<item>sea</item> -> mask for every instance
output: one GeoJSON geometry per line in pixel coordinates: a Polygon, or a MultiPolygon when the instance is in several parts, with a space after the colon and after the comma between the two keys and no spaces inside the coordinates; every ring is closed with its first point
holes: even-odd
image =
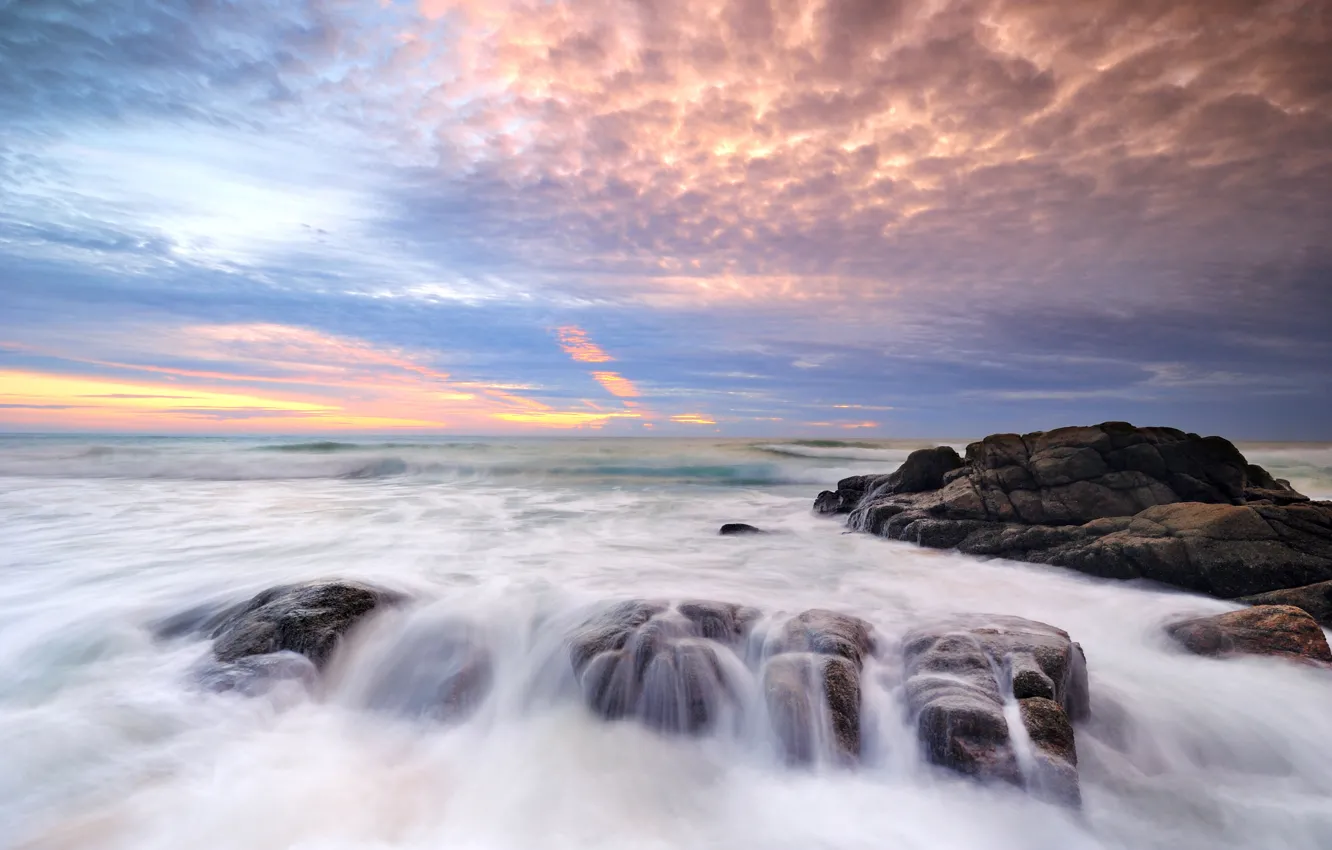
{"type": "MultiPolygon", "coordinates": [[[[0,847],[33,850],[311,850],[405,848],[464,850],[745,850],[1149,850],[1332,849],[1332,672],[1264,658],[1194,658],[1169,644],[1161,627],[1174,618],[1228,611],[1234,604],[1143,583],[1098,580],[1056,568],[980,559],[865,536],[810,511],[814,495],[848,474],[892,471],[910,451],[935,441],[316,438],[140,438],[101,436],[0,436],[0,847]],[[862,763],[791,766],[761,734],[664,735],[633,721],[602,721],[577,698],[553,698],[540,682],[563,656],[548,623],[602,602],[632,598],[711,599],[752,605],[774,615],[817,607],[852,613],[873,623],[884,651],[865,668],[862,763]],[[1076,730],[1083,803],[1080,810],[1036,800],[1016,787],[982,784],[927,764],[905,716],[895,641],[916,624],[960,611],[1018,615],[1063,627],[1086,650],[1093,715],[1076,730]],[[272,585],[334,576],[378,583],[417,599],[391,623],[349,638],[317,691],[283,687],[255,697],[200,688],[197,669],[209,646],[201,637],[162,638],[157,624],[195,606],[241,599],[272,585]],[[457,723],[386,708],[364,684],[392,660],[383,633],[435,618],[461,619],[489,638],[496,654],[493,687],[475,713],[457,723]],[[722,522],[750,522],[770,535],[719,537],[722,522]]],[[[1248,456],[1312,497],[1332,498],[1332,446],[1309,444],[1241,445],[1248,456]]]]}

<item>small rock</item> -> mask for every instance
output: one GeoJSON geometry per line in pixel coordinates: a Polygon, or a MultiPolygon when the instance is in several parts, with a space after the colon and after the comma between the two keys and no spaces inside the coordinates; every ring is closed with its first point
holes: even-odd
{"type": "Polygon", "coordinates": [[[719,529],[719,534],[723,536],[755,535],[769,533],[761,529],[751,525],[743,523],[726,523],[719,529]]]}
{"type": "Polygon", "coordinates": [[[1319,624],[1305,611],[1290,605],[1259,605],[1254,607],[1218,615],[1181,621],[1167,626],[1167,633],[1189,651],[1199,655],[1223,657],[1241,654],[1268,655],[1332,665],[1332,651],[1319,624]]]}

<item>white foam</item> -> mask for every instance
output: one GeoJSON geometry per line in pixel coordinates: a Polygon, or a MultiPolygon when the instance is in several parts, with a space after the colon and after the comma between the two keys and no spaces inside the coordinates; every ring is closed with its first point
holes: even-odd
{"type": "MultiPolygon", "coordinates": [[[[1183,655],[1161,638],[1160,625],[1174,616],[1225,610],[1228,603],[1032,566],[976,560],[844,532],[838,523],[810,515],[810,486],[716,486],[677,479],[623,487],[621,479],[543,478],[535,483],[493,476],[448,482],[400,476],[357,481],[326,478],[245,481],[67,477],[10,478],[0,498],[0,847],[237,850],[276,848],[894,847],[945,850],[1112,848],[1278,848],[1322,850],[1332,845],[1332,675],[1271,660],[1216,661],[1183,655]],[[886,651],[867,683],[867,763],[859,770],[794,771],[748,740],[732,736],[669,739],[630,723],[599,722],[572,700],[530,698],[542,653],[533,623],[590,601],[631,595],[712,598],[753,604],[774,612],[822,605],[863,615],[877,625],[886,651]],[[434,606],[514,637],[498,671],[492,704],[457,727],[403,720],[359,706],[350,672],[328,694],[254,699],[200,693],[188,686],[188,669],[205,649],[199,642],[154,643],[146,624],[218,594],[244,594],[276,583],[331,575],[377,580],[434,600],[434,606]],[[921,619],[964,610],[1027,616],[1066,628],[1087,650],[1094,717],[1077,732],[1085,808],[1083,816],[932,770],[922,762],[902,716],[894,640],[921,619]],[[747,521],[778,533],[745,539],[716,536],[722,521],[747,521]]],[[[573,467],[595,442],[573,450],[542,447],[548,468],[573,467]]],[[[684,459],[708,467],[721,455],[748,464],[748,449],[728,445],[684,459]]],[[[348,649],[344,672],[375,657],[369,639],[348,649]]],[[[808,458],[805,472],[833,469],[808,458]]]]}

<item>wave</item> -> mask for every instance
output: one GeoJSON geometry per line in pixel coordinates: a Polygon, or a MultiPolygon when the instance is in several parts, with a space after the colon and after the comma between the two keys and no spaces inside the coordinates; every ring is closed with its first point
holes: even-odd
{"type": "Polygon", "coordinates": [[[779,443],[756,444],[750,447],[755,450],[784,456],[814,459],[871,461],[883,463],[902,463],[911,451],[903,449],[876,447],[869,444],[844,443],[837,441],[811,441],[779,443]]]}
{"type": "Polygon", "coordinates": [[[297,443],[256,446],[255,451],[307,454],[324,454],[357,451],[371,451],[383,449],[446,449],[466,446],[471,447],[479,445],[470,443],[421,443],[397,442],[353,443],[330,441],[313,441],[297,443]]]}

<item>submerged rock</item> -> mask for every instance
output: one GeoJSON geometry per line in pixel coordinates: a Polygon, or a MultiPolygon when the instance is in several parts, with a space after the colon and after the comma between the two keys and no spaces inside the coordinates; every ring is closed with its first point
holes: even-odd
{"type": "Polygon", "coordinates": [[[286,651],[305,656],[317,669],[325,666],[344,634],[381,606],[399,604],[404,598],[395,592],[362,583],[343,581],[321,581],[303,584],[278,586],[261,592],[250,600],[222,613],[208,623],[215,658],[222,662],[233,662],[243,658],[286,651]]]}
{"type": "Polygon", "coordinates": [[[1259,605],[1254,607],[1213,616],[1185,620],[1167,626],[1167,633],[1189,651],[1199,655],[1223,657],[1242,654],[1275,656],[1332,665],[1332,651],[1320,626],[1309,614],[1297,607],[1285,605],[1259,605]]]}
{"type": "Polygon", "coordinates": [[[719,535],[725,536],[759,535],[769,533],[762,529],[745,523],[726,523],[719,528],[719,535]]]}
{"type": "Polygon", "coordinates": [[[1332,630],[1332,581],[1326,581],[1300,587],[1274,591],[1240,598],[1236,600],[1251,605],[1289,605],[1299,608],[1307,613],[1323,628],[1332,630]]]}
{"type": "Polygon", "coordinates": [[[494,678],[494,658],[481,631],[469,623],[451,616],[419,616],[388,633],[381,629],[372,634],[360,655],[361,665],[365,669],[351,687],[361,703],[370,708],[408,716],[458,722],[473,713],[490,692],[494,678]]]}
{"type": "Polygon", "coordinates": [[[1072,723],[1090,714],[1085,660],[1080,646],[1059,628],[1021,618],[991,615],[967,615],[911,631],[903,641],[906,703],[929,761],[981,779],[1005,781],[1025,787],[1039,797],[1075,805],[1080,803],[1076,749],[1072,723]],[[1020,729],[1012,729],[1005,707],[1015,705],[1020,729]]]}
{"type": "Polygon", "coordinates": [[[1229,441],[1165,428],[1144,428],[1115,422],[1020,435],[995,434],[967,447],[965,462],[950,470],[946,446],[889,476],[856,476],[841,480],[837,491],[821,493],[815,503],[818,512],[850,512],[849,525],[859,530],[926,546],[1062,566],[1109,578],[1144,578],[1227,598],[1332,580],[1332,504],[1312,502],[1246,459],[1229,441]]]}

